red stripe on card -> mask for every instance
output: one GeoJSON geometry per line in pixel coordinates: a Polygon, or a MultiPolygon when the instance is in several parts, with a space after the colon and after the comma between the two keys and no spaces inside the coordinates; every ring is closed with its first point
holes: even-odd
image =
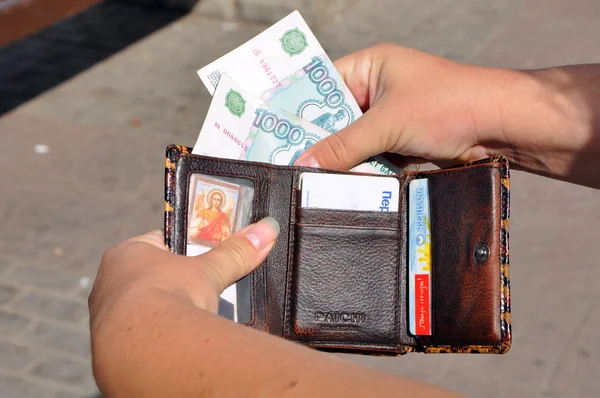
{"type": "Polygon", "coordinates": [[[415,274],[415,331],[417,335],[431,335],[431,326],[430,315],[431,311],[430,294],[430,278],[428,274],[415,274]]]}

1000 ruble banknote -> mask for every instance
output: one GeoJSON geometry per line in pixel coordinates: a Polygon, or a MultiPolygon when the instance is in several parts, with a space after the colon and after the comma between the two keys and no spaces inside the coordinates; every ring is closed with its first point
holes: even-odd
{"type": "MultiPolygon", "coordinates": [[[[332,134],[349,125],[362,115],[362,111],[344,81],[300,14],[295,11],[241,46],[202,68],[197,73],[211,94],[215,93],[222,76],[226,74],[250,94],[284,110],[332,134]]],[[[368,171],[373,173],[390,174],[402,171],[380,157],[375,157],[367,160],[368,171]]],[[[201,134],[214,135],[203,130],[201,134]]],[[[223,106],[216,100],[216,107],[223,106]]]]}
{"type": "MultiPolygon", "coordinates": [[[[193,153],[217,157],[262,162],[281,165],[292,165],[301,153],[315,143],[332,133],[279,107],[254,96],[225,73],[221,78],[193,151],[193,153]]],[[[368,162],[355,167],[353,171],[376,173],[377,168],[368,162]]]]}

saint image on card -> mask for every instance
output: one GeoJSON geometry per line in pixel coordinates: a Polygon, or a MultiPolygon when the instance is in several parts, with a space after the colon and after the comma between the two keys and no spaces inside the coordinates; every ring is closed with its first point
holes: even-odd
{"type": "Polygon", "coordinates": [[[240,186],[194,174],[190,181],[190,210],[187,235],[188,243],[211,247],[228,238],[234,231],[236,224],[236,218],[240,196],[240,186]]]}

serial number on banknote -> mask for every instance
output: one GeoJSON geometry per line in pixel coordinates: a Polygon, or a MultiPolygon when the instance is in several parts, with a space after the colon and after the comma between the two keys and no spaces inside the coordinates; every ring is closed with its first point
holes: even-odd
{"type": "Polygon", "coordinates": [[[215,121],[214,126],[215,128],[223,133],[223,135],[227,137],[246,152],[248,149],[247,145],[244,144],[241,139],[237,137],[234,133],[230,131],[225,128],[221,129],[220,123],[216,122],[215,121]]]}
{"type": "MultiPolygon", "coordinates": [[[[259,63],[269,79],[274,84],[274,88],[278,88],[281,87],[281,83],[279,79],[271,70],[271,68],[264,58],[263,58],[261,59],[260,59],[259,63]]],[[[255,49],[253,51],[254,56],[257,57],[261,54],[261,50],[255,49]]]]}

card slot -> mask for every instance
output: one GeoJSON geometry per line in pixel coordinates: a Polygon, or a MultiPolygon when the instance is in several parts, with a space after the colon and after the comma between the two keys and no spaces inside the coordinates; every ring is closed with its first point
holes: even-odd
{"type": "Polygon", "coordinates": [[[338,226],[308,225],[299,223],[295,225],[296,233],[295,255],[293,261],[287,321],[284,337],[309,344],[316,347],[326,347],[343,340],[345,346],[377,345],[383,351],[395,352],[399,349],[397,312],[399,273],[399,248],[397,243],[398,231],[391,229],[374,229],[370,227],[343,229],[338,226]]]}
{"type": "Polygon", "coordinates": [[[346,210],[311,208],[296,207],[298,225],[305,226],[327,226],[333,228],[369,228],[374,230],[385,229],[397,231],[399,223],[399,214],[395,212],[365,211],[346,210]]]}
{"type": "Polygon", "coordinates": [[[432,255],[432,336],[421,336],[422,344],[429,346],[499,346],[506,336],[502,336],[501,325],[500,232],[500,186],[499,169],[495,167],[479,167],[442,173],[428,174],[430,195],[432,255]],[[486,254],[484,259],[480,253],[486,254]]]}

